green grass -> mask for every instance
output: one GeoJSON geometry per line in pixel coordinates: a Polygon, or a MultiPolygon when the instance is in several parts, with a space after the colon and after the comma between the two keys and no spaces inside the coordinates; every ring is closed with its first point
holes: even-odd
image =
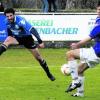
{"type": "Polygon", "coordinates": [[[10,49],[2,55],[0,57],[0,100],[81,100],[99,100],[100,98],[99,94],[100,94],[100,71],[99,64],[96,68],[88,70],[85,74],[86,75],[85,82],[85,97],[83,98],[76,98],[69,96],[71,95],[64,92],[66,88],[69,84],[71,80],[71,78],[63,75],[62,74],[60,71],[60,66],[66,62],[65,53],[66,53],[66,49],[41,49],[40,51],[41,53],[48,63],[50,69],[53,74],[55,75],[56,79],[54,82],[51,82],[47,77],[42,69],[37,62],[32,56],[26,49],[10,49]]]}

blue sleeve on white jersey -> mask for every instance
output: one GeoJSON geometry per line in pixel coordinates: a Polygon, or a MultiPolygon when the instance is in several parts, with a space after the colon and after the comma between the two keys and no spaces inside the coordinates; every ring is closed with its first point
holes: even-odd
{"type": "Polygon", "coordinates": [[[89,36],[93,39],[97,37],[99,34],[100,36],[100,25],[98,25],[94,27],[90,33],[90,35],[89,36]]]}

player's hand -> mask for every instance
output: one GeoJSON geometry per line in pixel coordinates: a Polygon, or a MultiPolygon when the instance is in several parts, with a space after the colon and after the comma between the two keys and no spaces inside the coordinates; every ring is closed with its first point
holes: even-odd
{"type": "Polygon", "coordinates": [[[42,43],[38,45],[38,48],[44,48],[44,43],[42,43]]]}
{"type": "Polygon", "coordinates": [[[78,48],[77,43],[73,43],[70,45],[71,49],[77,49],[78,48]]]}

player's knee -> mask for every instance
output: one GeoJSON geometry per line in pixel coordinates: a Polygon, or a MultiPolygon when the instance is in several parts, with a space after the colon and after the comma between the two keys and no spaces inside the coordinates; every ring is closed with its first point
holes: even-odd
{"type": "Polygon", "coordinates": [[[5,45],[8,46],[11,44],[12,44],[12,38],[9,36],[4,42],[5,45]]]}
{"type": "Polygon", "coordinates": [[[74,55],[73,50],[69,50],[71,51],[66,52],[66,56],[69,57],[67,58],[74,57],[74,55]]]}

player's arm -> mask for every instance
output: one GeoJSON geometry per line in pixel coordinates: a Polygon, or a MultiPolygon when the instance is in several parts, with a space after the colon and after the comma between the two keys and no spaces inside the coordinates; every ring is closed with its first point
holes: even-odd
{"type": "Polygon", "coordinates": [[[85,45],[87,42],[91,40],[91,37],[89,35],[88,37],[76,43],[72,43],[71,46],[72,49],[76,49],[80,47],[81,46],[85,45]]]}
{"type": "Polygon", "coordinates": [[[26,30],[35,36],[39,44],[39,47],[43,48],[44,46],[44,45],[41,38],[40,37],[37,31],[34,27],[31,27],[33,26],[29,23],[23,18],[21,18],[20,25],[26,30]]]}
{"type": "Polygon", "coordinates": [[[42,41],[36,29],[32,27],[30,31],[36,38],[37,39],[39,44],[43,43],[42,42],[42,41]]]}
{"type": "Polygon", "coordinates": [[[36,29],[32,27],[30,31],[36,38],[39,44],[38,47],[40,48],[44,48],[44,45],[41,38],[40,37],[36,29]]]}
{"type": "Polygon", "coordinates": [[[78,48],[83,45],[87,43],[89,41],[96,38],[96,36],[97,38],[100,32],[100,25],[98,25],[94,27],[90,33],[88,37],[83,40],[80,41],[76,43],[72,43],[71,46],[72,49],[74,49],[78,48]]]}
{"type": "Polygon", "coordinates": [[[77,43],[77,47],[79,47],[85,45],[87,42],[91,41],[91,37],[89,35],[88,37],[82,40],[77,43]]]}

